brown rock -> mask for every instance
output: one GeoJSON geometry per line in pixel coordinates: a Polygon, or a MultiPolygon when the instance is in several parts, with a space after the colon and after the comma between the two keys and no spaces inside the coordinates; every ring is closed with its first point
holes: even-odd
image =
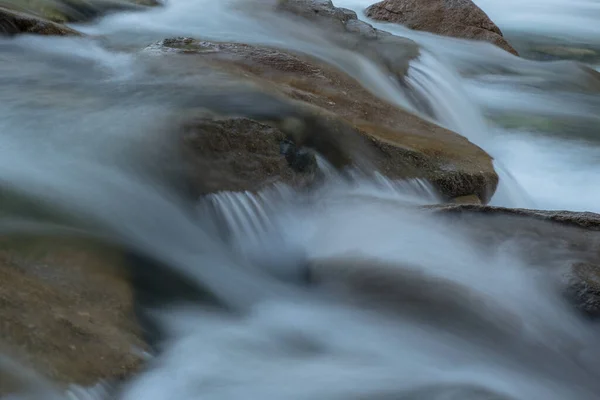
{"type": "Polygon", "coordinates": [[[366,11],[367,16],[376,20],[399,23],[404,25],[411,29],[430,32],[436,34],[460,38],[479,40],[490,42],[518,56],[516,51],[504,38],[500,30],[479,7],[470,0],[384,0],[369,7],[366,11]]]}
{"type": "Polygon", "coordinates": [[[92,385],[103,379],[119,379],[129,376],[141,366],[142,359],[134,348],[143,349],[145,345],[139,338],[137,326],[132,321],[132,297],[128,283],[110,269],[119,263],[119,256],[104,249],[78,245],[57,240],[29,242],[3,239],[0,245],[0,351],[9,354],[53,381],[66,384],[92,385]]]}
{"type": "Polygon", "coordinates": [[[305,186],[314,180],[314,169],[314,156],[307,154],[307,170],[293,167],[282,154],[281,147],[286,137],[282,131],[272,126],[246,118],[200,118],[187,121],[184,127],[185,141],[192,151],[195,170],[201,172],[195,174],[196,186],[200,188],[198,194],[202,194],[226,190],[233,191],[256,190],[276,182],[283,182],[295,186],[305,186]]]}
{"type": "Polygon", "coordinates": [[[453,199],[453,203],[458,204],[481,204],[481,202],[478,196],[474,195],[468,195],[459,197],[453,199]]]}
{"type": "MultiPolygon", "coordinates": [[[[256,159],[251,176],[240,175],[239,182],[247,182],[238,188],[251,188],[264,175],[262,171],[270,171],[267,181],[288,173],[275,161],[279,141],[284,137],[280,131],[282,122],[290,117],[302,120],[303,141],[312,138],[312,143],[304,143],[328,155],[334,165],[343,166],[348,158],[355,162],[364,157],[391,178],[419,177],[428,179],[449,199],[475,193],[485,203],[494,191],[498,180],[489,155],[463,137],[404,111],[374,96],[353,79],[338,70],[308,57],[289,53],[276,49],[238,44],[202,42],[189,39],[172,39],[151,47],[176,56],[184,56],[197,69],[202,65],[210,65],[220,71],[226,71],[234,77],[243,77],[271,93],[277,94],[277,102],[264,98],[252,102],[265,105],[270,100],[271,119],[280,119],[278,127],[268,122],[269,116],[261,116],[263,125],[249,121],[223,121],[207,127],[201,124],[191,140],[195,142],[208,132],[221,132],[216,136],[230,135],[236,139],[234,147],[221,146],[221,150],[232,154],[220,154],[219,159],[241,160],[251,156],[255,140],[262,140],[256,159]],[[244,137],[251,141],[242,144],[238,141],[244,137]]],[[[201,139],[204,144],[197,146],[207,149],[206,143],[213,139],[201,139]]],[[[232,164],[229,171],[241,170],[232,164]]]]}
{"type": "Polygon", "coordinates": [[[0,35],[30,34],[64,36],[78,35],[80,34],[76,31],[63,25],[27,14],[0,7],[0,35]]]}

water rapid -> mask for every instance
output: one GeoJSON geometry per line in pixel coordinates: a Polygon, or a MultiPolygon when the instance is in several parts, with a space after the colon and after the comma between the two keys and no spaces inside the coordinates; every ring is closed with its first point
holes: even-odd
{"type": "MultiPolygon", "coordinates": [[[[365,57],[339,46],[303,25],[262,11],[259,2],[224,0],[171,0],[162,8],[113,14],[89,24],[73,25],[90,36],[78,38],[0,38],[0,183],[6,192],[32,199],[53,217],[46,221],[28,215],[2,215],[0,231],[82,236],[107,241],[149,256],[213,295],[215,304],[186,303],[150,311],[167,336],[142,373],[121,385],[71,389],[66,395],[31,377],[32,398],[97,398],[127,400],[206,399],[514,399],[583,400],[600,398],[600,363],[598,326],[569,307],[555,281],[564,270],[565,253],[541,264],[526,256],[528,246],[510,241],[492,251],[474,239],[475,228],[437,218],[420,208],[441,201],[427,181],[393,182],[377,174],[346,179],[328,168],[322,185],[307,193],[280,184],[259,193],[215,193],[193,204],[154,175],[161,160],[176,152],[163,133],[169,132],[173,110],[193,101],[194,77],[153,63],[151,56],[135,50],[166,37],[180,36],[271,45],[307,53],[341,69],[377,95],[407,110],[417,112],[406,93],[365,57]]],[[[422,47],[421,57],[411,63],[407,83],[430,103],[436,122],[461,134],[493,155],[501,181],[491,204],[514,207],[600,212],[600,96],[589,89],[578,65],[568,60],[544,61],[515,57],[488,44],[441,37],[371,21],[377,27],[414,40],[422,47]]],[[[518,39],[532,36],[544,46],[549,41],[598,45],[597,2],[477,0],[478,4],[526,51],[537,43],[518,39]]],[[[336,6],[354,9],[362,20],[370,0],[335,0],[336,6]]]]}

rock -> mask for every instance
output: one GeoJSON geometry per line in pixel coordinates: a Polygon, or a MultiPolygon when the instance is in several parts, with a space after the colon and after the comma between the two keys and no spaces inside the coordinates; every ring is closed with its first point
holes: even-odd
{"type": "Polygon", "coordinates": [[[368,39],[375,39],[378,37],[377,30],[370,25],[362,21],[355,19],[346,22],[345,26],[347,31],[350,32],[356,33],[368,39]]]}
{"type": "Polygon", "coordinates": [[[580,228],[592,231],[600,231],[600,214],[588,212],[554,211],[534,210],[484,206],[469,205],[453,206],[448,206],[434,207],[435,210],[446,213],[457,214],[465,216],[479,214],[493,216],[504,216],[508,218],[512,218],[517,217],[529,220],[542,221],[580,228]]]}
{"type": "MultiPolygon", "coordinates": [[[[477,252],[492,257],[515,256],[515,260],[524,260],[526,264],[538,272],[540,281],[553,285],[548,287],[564,294],[565,302],[569,302],[588,318],[600,318],[600,215],[592,213],[514,209],[469,204],[465,205],[438,205],[425,207],[420,210],[443,220],[461,240],[474,245],[477,252]]],[[[515,335],[510,329],[520,328],[520,323],[506,310],[497,309],[492,313],[493,319],[486,318],[493,304],[486,304],[483,294],[468,285],[463,286],[439,276],[430,277],[417,265],[396,265],[387,261],[367,256],[357,251],[312,260],[309,266],[311,283],[324,285],[346,296],[347,301],[408,316],[432,324],[447,324],[445,330],[456,324],[461,332],[492,328],[485,336],[498,333],[508,327],[507,338],[515,335]],[[466,327],[474,321],[482,321],[475,326],[466,327]]]]}
{"type": "Polygon", "coordinates": [[[338,28],[343,26],[346,22],[357,18],[356,13],[352,12],[351,10],[335,7],[331,0],[280,0],[277,5],[278,10],[286,11],[310,20],[318,22],[324,22],[331,25],[332,23],[336,24],[338,28]]]}
{"type": "Polygon", "coordinates": [[[400,79],[404,78],[408,70],[409,62],[419,56],[419,46],[414,42],[406,38],[395,36],[387,32],[377,29],[365,22],[357,19],[356,13],[348,9],[335,7],[331,1],[327,0],[280,0],[276,10],[307,20],[312,24],[316,24],[330,40],[341,46],[363,55],[388,69],[400,79]]]}
{"type": "Polygon", "coordinates": [[[478,196],[471,194],[473,195],[469,195],[458,197],[453,199],[453,203],[458,204],[481,204],[481,201],[478,196]]]}
{"type": "Polygon", "coordinates": [[[201,172],[194,174],[196,183],[200,188],[198,195],[226,190],[235,191],[256,190],[276,182],[283,182],[295,186],[304,186],[312,182],[315,177],[311,171],[311,164],[315,165],[314,156],[310,155],[307,159],[298,161],[297,149],[285,148],[286,135],[280,130],[272,126],[247,118],[201,118],[188,121],[184,127],[185,141],[193,153],[194,170],[201,172]]]}
{"type": "Polygon", "coordinates": [[[372,309],[389,312],[424,323],[436,329],[452,331],[464,336],[465,332],[478,333],[480,337],[496,341],[510,338],[523,325],[515,315],[488,300],[483,293],[476,289],[440,276],[432,276],[417,266],[398,265],[375,258],[362,255],[358,252],[312,260],[309,266],[311,283],[345,296],[344,302],[372,309]]]}
{"type": "Polygon", "coordinates": [[[500,30],[479,7],[470,0],[385,0],[366,8],[366,16],[381,21],[399,23],[404,25],[411,29],[430,32],[436,34],[460,38],[486,41],[494,44],[513,54],[518,55],[516,51],[505,39],[500,30]]]}
{"type": "Polygon", "coordinates": [[[51,0],[3,0],[3,5],[8,8],[26,13],[58,23],[79,22],[84,22],[89,21],[113,11],[133,10],[151,6],[156,6],[162,3],[158,0],[51,0]]]}
{"type": "Polygon", "coordinates": [[[24,13],[19,12],[0,7],[0,35],[32,34],[45,35],[67,36],[72,35],[79,35],[78,32],[65,26],[24,13]]]}
{"type": "Polygon", "coordinates": [[[293,15],[298,16],[317,24],[322,28],[333,31],[349,32],[364,39],[370,40],[391,35],[390,33],[376,29],[371,25],[363,21],[358,20],[357,15],[354,11],[345,8],[335,7],[331,0],[280,0],[277,4],[276,9],[293,15]]]}
{"type": "Polygon", "coordinates": [[[465,233],[486,252],[494,253],[500,247],[517,254],[531,264],[550,274],[554,273],[564,289],[565,294],[582,312],[591,317],[600,317],[600,214],[584,212],[550,211],[505,208],[476,205],[449,205],[430,207],[436,214],[452,221],[453,226],[465,233]]]}
{"type": "MultiPolygon", "coordinates": [[[[209,65],[216,70],[229,73],[232,79],[246,79],[270,93],[277,94],[274,98],[264,95],[247,101],[255,107],[263,106],[263,114],[252,111],[260,120],[248,116],[249,108],[232,119],[228,116],[209,123],[203,118],[197,123],[187,124],[186,131],[188,143],[203,154],[202,159],[218,159],[222,168],[212,168],[217,188],[222,178],[217,175],[222,171],[237,176],[236,182],[223,188],[239,190],[254,189],[261,182],[273,182],[283,177],[285,181],[306,182],[305,177],[297,177],[288,170],[279,154],[280,141],[295,135],[296,144],[314,148],[339,167],[365,159],[391,178],[421,177],[430,180],[447,199],[475,194],[484,202],[488,201],[495,189],[498,180],[489,155],[463,137],[413,115],[376,97],[347,75],[311,58],[275,49],[241,44],[205,42],[182,38],[164,41],[152,46],[151,50],[182,57],[197,71],[209,65]],[[300,129],[292,128],[286,121],[300,120],[300,129]],[[293,130],[299,130],[303,143],[298,143],[298,136],[293,130]],[[275,119],[281,120],[278,124],[271,123],[275,119]]],[[[215,101],[207,101],[207,107],[215,107],[215,101]]],[[[232,113],[219,110],[220,115],[232,113]]]]}
{"type": "Polygon", "coordinates": [[[119,380],[129,376],[141,366],[144,357],[139,352],[146,347],[139,337],[139,329],[133,321],[133,309],[131,291],[127,282],[111,268],[119,264],[119,255],[104,248],[65,242],[60,240],[25,242],[15,239],[3,239],[0,244],[0,350],[2,354],[8,355],[33,368],[51,380],[65,385],[70,384],[91,385],[103,380],[119,380]]]}

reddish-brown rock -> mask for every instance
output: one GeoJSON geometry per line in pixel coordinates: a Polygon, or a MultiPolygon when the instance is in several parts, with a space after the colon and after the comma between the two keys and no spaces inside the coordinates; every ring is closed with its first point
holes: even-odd
{"type": "Polygon", "coordinates": [[[490,19],[487,14],[470,0],[384,0],[369,7],[366,11],[367,16],[376,20],[403,24],[411,29],[430,32],[436,34],[460,38],[486,41],[494,44],[513,54],[517,55],[516,51],[504,38],[501,31],[490,19]]]}

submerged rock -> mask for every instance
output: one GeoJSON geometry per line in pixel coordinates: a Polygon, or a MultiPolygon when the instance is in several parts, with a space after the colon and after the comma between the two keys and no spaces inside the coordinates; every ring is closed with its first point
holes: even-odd
{"type": "MultiPolygon", "coordinates": [[[[486,203],[493,193],[498,180],[489,155],[463,137],[409,113],[379,98],[363,88],[356,80],[330,66],[306,56],[271,48],[230,43],[218,43],[182,38],[165,40],[150,47],[154,52],[159,51],[171,57],[185,57],[185,62],[197,69],[209,67],[230,74],[232,80],[242,79],[253,84],[265,93],[273,93],[250,101],[257,107],[265,103],[264,114],[257,119],[245,113],[217,110],[220,117],[210,124],[204,116],[197,123],[187,124],[188,142],[202,154],[200,160],[219,160],[220,168],[210,168],[211,174],[217,174],[215,190],[225,180],[220,170],[237,182],[221,189],[251,190],[277,180],[306,182],[305,176],[301,178],[278,160],[280,141],[294,134],[297,146],[304,144],[323,154],[336,168],[365,161],[391,178],[419,177],[430,180],[447,199],[473,194],[486,203]],[[299,130],[304,142],[300,144],[293,129],[299,130]],[[295,129],[285,121],[300,120],[295,129]]],[[[209,170],[205,164],[203,171],[209,170]]]]}
{"type": "Polygon", "coordinates": [[[33,34],[53,36],[61,36],[80,35],[77,31],[60,24],[55,23],[32,15],[0,7],[0,35],[33,34]]]}
{"type": "Polygon", "coordinates": [[[381,21],[399,23],[404,25],[411,29],[430,32],[436,34],[460,38],[477,40],[490,42],[513,54],[518,55],[515,49],[506,41],[501,31],[480,8],[470,0],[384,0],[367,8],[366,15],[371,18],[381,21]]]}
{"type": "Polygon", "coordinates": [[[476,205],[448,205],[432,207],[438,215],[451,220],[454,226],[492,254],[502,248],[517,255],[538,268],[549,276],[553,274],[561,284],[565,294],[582,312],[591,317],[600,317],[600,214],[585,212],[549,211],[504,208],[476,205]]]}

